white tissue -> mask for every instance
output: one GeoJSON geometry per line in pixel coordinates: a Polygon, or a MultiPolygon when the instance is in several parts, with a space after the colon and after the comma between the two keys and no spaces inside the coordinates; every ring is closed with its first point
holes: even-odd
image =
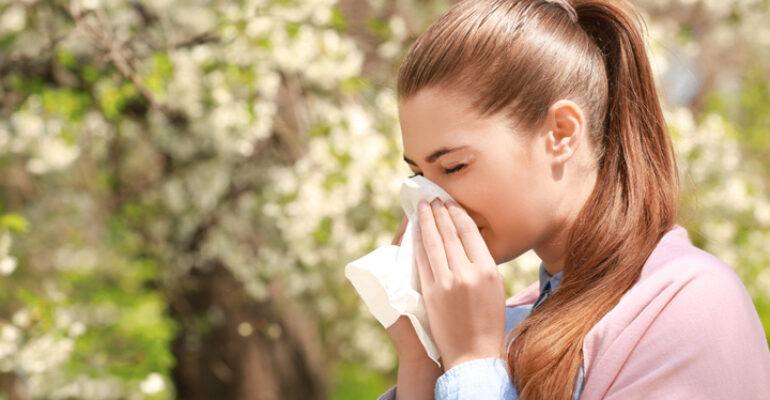
{"type": "Polygon", "coordinates": [[[349,263],[345,269],[345,275],[351,282],[375,318],[386,328],[390,326],[402,315],[406,315],[411,322],[428,356],[440,366],[438,351],[432,337],[420,289],[419,277],[413,251],[414,226],[417,222],[417,205],[420,200],[430,201],[437,197],[443,201],[448,201],[452,197],[437,185],[420,175],[408,179],[403,183],[400,192],[401,205],[409,221],[402,237],[400,246],[390,245],[380,247],[364,256],[349,263]]]}

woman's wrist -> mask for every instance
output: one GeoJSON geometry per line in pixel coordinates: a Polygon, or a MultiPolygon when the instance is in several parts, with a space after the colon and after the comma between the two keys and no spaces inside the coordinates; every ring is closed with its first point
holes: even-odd
{"type": "Polygon", "coordinates": [[[439,377],[443,374],[443,370],[438,366],[431,359],[427,358],[427,362],[423,359],[399,360],[397,388],[396,394],[397,400],[406,399],[433,399],[435,384],[439,377]]]}
{"type": "Polygon", "coordinates": [[[415,370],[435,369],[440,371],[443,369],[439,365],[425,354],[410,357],[406,357],[399,353],[398,358],[399,368],[405,368],[415,370]]]}
{"type": "Polygon", "coordinates": [[[395,348],[399,358],[399,362],[403,363],[414,364],[422,363],[424,364],[431,363],[435,364],[429,357],[425,349],[417,336],[413,327],[410,321],[405,315],[401,315],[395,323],[386,329],[388,335],[395,348]]]}

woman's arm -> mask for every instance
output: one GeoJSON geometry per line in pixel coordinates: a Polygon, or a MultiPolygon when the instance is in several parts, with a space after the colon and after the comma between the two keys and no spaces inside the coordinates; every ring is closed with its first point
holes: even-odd
{"type": "Polygon", "coordinates": [[[430,358],[428,364],[417,364],[399,363],[396,400],[408,399],[433,399],[436,382],[442,372],[430,358]]]}
{"type": "MultiPolygon", "coordinates": [[[[414,328],[407,317],[402,314],[394,324],[387,328],[386,331],[397,352],[399,361],[396,396],[385,396],[393,393],[389,391],[379,398],[385,400],[406,399],[433,399],[434,388],[436,381],[443,371],[437,364],[430,359],[416,334],[414,328]]],[[[400,245],[408,220],[405,215],[391,244],[400,245]]]]}
{"type": "Polygon", "coordinates": [[[399,359],[399,364],[397,382],[397,399],[433,399],[436,380],[443,372],[441,368],[428,357],[415,332],[413,327],[406,316],[401,316],[395,323],[386,330],[396,349],[399,359]]]}

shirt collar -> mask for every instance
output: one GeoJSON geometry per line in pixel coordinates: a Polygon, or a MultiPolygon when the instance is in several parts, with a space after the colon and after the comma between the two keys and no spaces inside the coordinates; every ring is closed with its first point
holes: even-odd
{"type": "Polygon", "coordinates": [[[559,285],[562,275],[562,271],[558,272],[553,276],[549,275],[549,274],[545,268],[543,262],[541,262],[539,270],[539,274],[540,292],[542,293],[544,290],[549,289],[554,292],[559,285]]]}

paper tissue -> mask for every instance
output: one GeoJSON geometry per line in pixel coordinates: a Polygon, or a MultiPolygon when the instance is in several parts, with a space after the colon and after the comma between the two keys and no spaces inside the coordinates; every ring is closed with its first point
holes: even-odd
{"type": "Polygon", "coordinates": [[[421,294],[417,266],[413,252],[414,226],[418,222],[417,205],[420,200],[430,201],[437,197],[444,202],[452,198],[444,190],[429,180],[419,175],[405,180],[400,190],[400,201],[408,221],[400,246],[392,245],[383,246],[348,264],[345,269],[345,275],[351,282],[375,318],[386,328],[390,326],[402,315],[406,315],[411,322],[428,356],[440,366],[438,359],[440,355],[432,338],[426,312],[421,294]]]}

